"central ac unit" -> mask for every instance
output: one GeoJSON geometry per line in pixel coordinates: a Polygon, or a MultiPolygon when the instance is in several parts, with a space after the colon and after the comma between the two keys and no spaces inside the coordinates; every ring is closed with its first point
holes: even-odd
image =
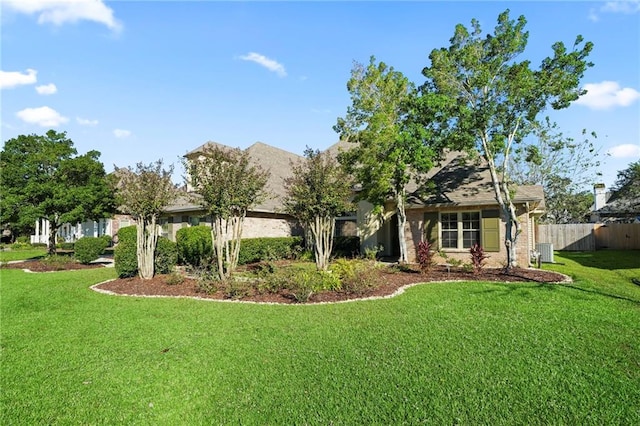
{"type": "Polygon", "coordinates": [[[554,258],[553,243],[536,243],[536,251],[540,253],[540,261],[546,263],[554,263],[554,258]]]}

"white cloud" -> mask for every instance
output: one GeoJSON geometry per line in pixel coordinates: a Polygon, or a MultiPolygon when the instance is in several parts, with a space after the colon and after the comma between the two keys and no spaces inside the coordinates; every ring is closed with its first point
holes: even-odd
{"type": "Polygon", "coordinates": [[[623,144],[612,147],[608,150],[608,154],[615,158],[633,158],[640,157],[640,145],[630,144],[623,144]]]}
{"type": "Polygon", "coordinates": [[[0,71],[0,88],[3,89],[9,88],[13,88],[20,85],[24,85],[35,84],[37,81],[37,71],[33,69],[27,69],[25,74],[18,71],[0,71]]]}
{"type": "Polygon", "coordinates": [[[38,94],[45,95],[51,95],[56,93],[57,92],[57,88],[54,83],[50,83],[50,84],[34,87],[38,94]]]}
{"type": "Polygon", "coordinates": [[[265,56],[251,51],[248,55],[240,56],[240,59],[247,61],[251,61],[256,63],[266,68],[270,71],[274,72],[280,77],[285,77],[287,74],[285,69],[283,65],[279,63],[275,60],[268,58],[265,56]]]}
{"type": "Polygon", "coordinates": [[[13,11],[30,15],[38,14],[38,24],[51,23],[57,26],[60,26],[66,23],[74,23],[83,20],[87,20],[92,21],[106,25],[110,29],[116,32],[122,30],[122,25],[114,16],[113,10],[105,5],[102,0],[3,0],[3,5],[13,11]]]}
{"type": "Polygon", "coordinates": [[[64,123],[68,122],[68,118],[63,116],[53,109],[47,106],[35,108],[27,108],[17,112],[16,116],[25,122],[31,124],[36,124],[43,127],[56,127],[64,123]]]}
{"type": "Polygon", "coordinates": [[[611,81],[604,81],[600,83],[595,83],[585,84],[584,88],[588,92],[579,98],[575,103],[592,109],[599,110],[620,106],[624,107],[630,105],[640,98],[640,92],[632,88],[621,88],[617,82],[611,81]]]}
{"type": "Polygon", "coordinates": [[[606,2],[598,8],[591,8],[589,12],[588,18],[594,22],[599,22],[599,13],[618,13],[630,15],[631,14],[640,13],[640,0],[622,0],[620,1],[610,1],[606,2]]]}
{"type": "Polygon", "coordinates": [[[120,139],[129,137],[132,134],[131,131],[122,129],[115,129],[114,128],[113,133],[116,138],[120,138],[120,139]]]}
{"type": "Polygon", "coordinates": [[[93,120],[76,117],[76,122],[77,120],[78,124],[86,126],[94,126],[98,124],[98,120],[93,120]]]}

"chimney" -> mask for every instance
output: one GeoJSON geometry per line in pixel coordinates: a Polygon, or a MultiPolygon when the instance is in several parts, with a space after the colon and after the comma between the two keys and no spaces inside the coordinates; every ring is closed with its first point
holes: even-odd
{"type": "Polygon", "coordinates": [[[606,192],[604,183],[598,183],[594,185],[594,210],[596,211],[605,206],[606,204],[606,192]]]}

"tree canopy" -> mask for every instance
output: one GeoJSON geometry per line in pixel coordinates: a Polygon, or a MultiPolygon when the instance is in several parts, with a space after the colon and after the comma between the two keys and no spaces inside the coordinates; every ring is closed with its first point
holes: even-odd
{"type": "Polygon", "coordinates": [[[136,223],[137,237],[137,251],[138,271],[141,279],[149,279],[154,276],[155,260],[155,253],[158,236],[158,220],[167,207],[177,199],[179,193],[171,179],[173,168],[163,169],[163,160],[159,160],[150,164],[137,163],[136,168],[116,168],[114,175],[116,191],[116,197],[120,211],[132,216],[136,223]]]}
{"type": "Polygon", "coordinates": [[[414,126],[416,90],[414,85],[400,72],[382,62],[376,63],[375,57],[371,56],[368,66],[355,62],[347,86],[351,99],[352,105],[348,107],[346,116],[338,119],[334,128],[342,140],[352,143],[351,147],[339,154],[338,158],[361,188],[356,197],[356,201],[365,200],[374,205],[374,212],[381,213],[386,202],[393,201],[396,207],[400,253],[400,261],[407,262],[406,244],[404,234],[406,219],[406,187],[412,178],[419,179],[420,175],[431,168],[438,153],[431,144],[426,143],[425,130],[428,126],[414,126]]]}
{"type": "Polygon", "coordinates": [[[509,165],[514,146],[532,132],[539,119],[539,114],[549,107],[556,109],[566,108],[581,95],[585,93],[579,86],[583,73],[593,64],[586,59],[594,46],[578,35],[572,47],[568,50],[563,42],[557,42],[552,45],[553,54],[543,59],[539,67],[533,68],[529,59],[517,60],[524,52],[529,38],[524,15],[512,21],[507,10],[499,15],[494,32],[483,37],[479,22],[473,18],[470,30],[460,24],[456,26],[449,48],[434,49],[429,56],[431,64],[422,70],[426,80],[420,91],[425,94],[437,93],[455,99],[448,124],[453,128],[453,140],[457,146],[480,152],[490,169],[495,196],[506,219],[506,234],[507,261],[508,267],[516,266],[516,241],[522,229],[513,201],[509,165]]]}
{"type": "Polygon", "coordinates": [[[305,228],[309,229],[313,238],[316,265],[319,270],[327,270],[333,245],[333,238],[335,226],[335,217],[350,211],[354,208],[351,202],[353,192],[351,188],[351,178],[330,154],[307,148],[305,152],[305,160],[292,165],[293,176],[285,180],[285,186],[287,193],[284,203],[285,211],[298,219],[305,228]]]}
{"type": "Polygon", "coordinates": [[[45,135],[22,135],[6,141],[0,157],[0,210],[1,222],[10,224],[22,233],[31,232],[37,219],[44,218],[49,221],[50,229],[49,251],[55,253],[55,235],[59,226],[65,223],[75,223],[87,220],[95,220],[110,216],[114,210],[113,192],[107,182],[103,164],[99,160],[100,152],[90,151],[83,155],[78,155],[71,139],[67,138],[66,132],[59,132],[50,129],[45,135]]]}
{"type": "Polygon", "coordinates": [[[264,190],[269,174],[258,166],[252,164],[248,152],[237,149],[229,149],[216,146],[207,146],[200,154],[198,158],[185,159],[185,168],[190,174],[188,184],[192,185],[197,196],[194,201],[202,206],[207,213],[212,219],[212,240],[214,255],[216,259],[219,278],[226,281],[237,266],[244,219],[249,208],[259,203],[265,195],[264,190]]]}

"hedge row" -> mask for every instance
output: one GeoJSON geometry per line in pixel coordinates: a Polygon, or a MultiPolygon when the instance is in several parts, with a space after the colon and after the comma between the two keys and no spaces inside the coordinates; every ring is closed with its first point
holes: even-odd
{"type": "Polygon", "coordinates": [[[255,238],[243,239],[241,243],[238,262],[239,265],[247,264],[265,260],[271,260],[286,259],[294,257],[296,253],[300,252],[304,249],[302,245],[303,241],[301,237],[278,237],[268,238],[255,238]]]}

